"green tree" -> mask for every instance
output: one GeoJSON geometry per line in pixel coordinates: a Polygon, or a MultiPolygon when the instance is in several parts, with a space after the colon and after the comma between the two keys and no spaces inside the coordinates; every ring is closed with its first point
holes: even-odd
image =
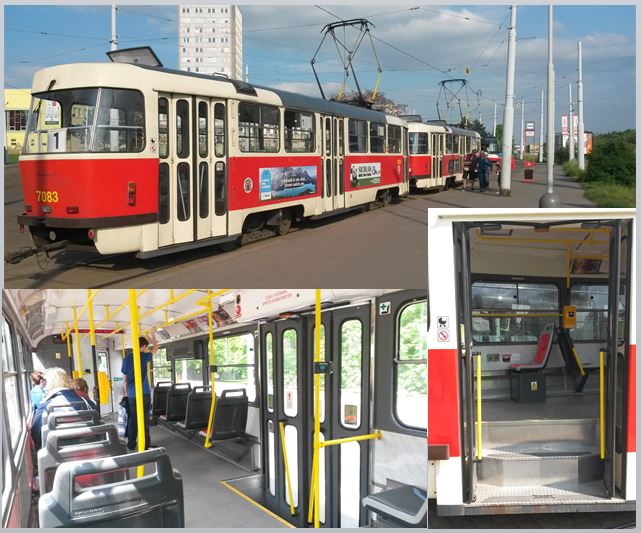
{"type": "MultiPolygon", "coordinates": [[[[394,102],[394,101],[386,96],[384,92],[378,91],[375,100],[372,105],[372,109],[396,116],[407,114],[407,105],[394,102]]],[[[355,103],[359,101],[359,97],[358,92],[354,90],[350,90],[343,93],[340,99],[338,99],[338,92],[328,97],[332,100],[348,103],[355,103]]],[[[372,99],[373,89],[368,89],[363,92],[363,97],[365,101],[371,101],[372,99]]]]}
{"type": "Polygon", "coordinates": [[[636,140],[633,130],[628,130],[621,132],[615,132],[594,136],[592,153],[588,157],[588,162],[585,180],[589,182],[603,182],[630,187],[634,187],[636,180],[636,140]]]}
{"type": "Polygon", "coordinates": [[[486,129],[482,123],[478,120],[470,121],[472,122],[463,120],[458,125],[458,127],[464,128],[478,132],[481,136],[481,138],[485,138],[489,135],[486,129]]]}

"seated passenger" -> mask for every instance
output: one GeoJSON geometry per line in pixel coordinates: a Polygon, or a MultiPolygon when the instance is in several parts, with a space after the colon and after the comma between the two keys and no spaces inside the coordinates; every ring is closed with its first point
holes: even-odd
{"type": "MultiPolygon", "coordinates": [[[[31,435],[36,449],[40,449],[42,445],[41,439],[42,416],[49,405],[58,405],[62,406],[81,401],[85,403],[88,409],[96,410],[96,404],[90,399],[83,398],[78,392],[70,387],[69,379],[65,369],[55,367],[46,370],[44,375],[47,385],[47,391],[40,403],[35,413],[31,429],[31,435]]],[[[82,410],[78,405],[70,405],[66,409],[61,407],[61,410],[82,410]]]]}
{"type": "Polygon", "coordinates": [[[44,373],[41,371],[32,371],[30,376],[32,383],[32,388],[30,393],[32,405],[32,409],[35,410],[37,409],[42,399],[46,392],[45,390],[46,382],[44,378],[44,373]]]}
{"type": "Polygon", "coordinates": [[[81,378],[77,378],[70,381],[70,388],[74,389],[83,399],[90,400],[89,393],[88,395],[89,390],[88,385],[85,379],[81,378]]]}

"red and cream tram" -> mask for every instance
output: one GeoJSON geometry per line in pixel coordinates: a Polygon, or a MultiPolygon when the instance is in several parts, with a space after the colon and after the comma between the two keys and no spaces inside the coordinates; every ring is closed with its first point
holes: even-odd
{"type": "Polygon", "coordinates": [[[384,205],[408,193],[407,170],[407,123],[396,117],[364,108],[256,86],[224,77],[166,69],[158,62],[144,64],[153,51],[145,50],[123,51],[113,63],[68,64],[42,69],[33,78],[31,114],[20,164],[26,212],[17,219],[22,231],[27,226],[37,247],[68,242],[93,245],[102,254],[133,252],[142,258],[208,244],[237,244],[245,234],[267,230],[280,234],[288,232],[292,223],[304,218],[319,217],[377,202],[384,205]]]}
{"type": "Polygon", "coordinates": [[[419,120],[412,120],[413,117],[403,117],[408,120],[409,140],[409,170],[410,184],[413,188],[427,190],[440,190],[460,184],[465,179],[467,171],[465,164],[474,149],[480,149],[480,135],[474,131],[448,125],[441,121],[432,121],[425,123],[419,120]]]}
{"type": "Polygon", "coordinates": [[[453,210],[435,209],[428,214],[429,247],[434,252],[428,256],[429,281],[428,294],[428,476],[429,498],[436,500],[435,511],[439,516],[514,513],[595,512],[634,510],[636,501],[636,210],[624,209],[453,210]]]}

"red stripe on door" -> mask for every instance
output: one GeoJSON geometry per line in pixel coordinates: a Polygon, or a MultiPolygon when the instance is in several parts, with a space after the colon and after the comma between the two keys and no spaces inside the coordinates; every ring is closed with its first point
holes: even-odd
{"type": "Polygon", "coordinates": [[[636,345],[630,345],[629,349],[628,386],[628,409],[627,452],[636,452],[636,345]]]}
{"type": "Polygon", "coordinates": [[[457,349],[433,349],[428,351],[428,442],[432,445],[449,445],[450,457],[460,457],[459,407],[457,349]]]}

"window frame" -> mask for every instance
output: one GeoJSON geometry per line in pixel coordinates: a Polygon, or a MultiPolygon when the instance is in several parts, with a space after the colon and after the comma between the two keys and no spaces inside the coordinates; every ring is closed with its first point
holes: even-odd
{"type": "Polygon", "coordinates": [[[376,154],[382,154],[386,153],[387,143],[387,129],[385,123],[377,122],[371,122],[370,120],[368,129],[369,145],[369,153],[376,154]],[[382,136],[378,134],[377,129],[379,132],[382,128],[382,136]],[[378,145],[380,141],[380,148],[378,150],[378,145]],[[375,145],[377,146],[377,150],[374,150],[375,145]]]}
{"type": "Polygon", "coordinates": [[[409,132],[408,139],[409,146],[408,147],[408,152],[410,156],[429,155],[429,144],[430,136],[429,132],[420,132],[409,132]],[[414,145],[417,149],[422,144],[418,141],[421,136],[425,136],[425,151],[423,152],[418,151],[412,152],[410,147],[414,145]],[[410,139],[415,135],[417,140],[413,143],[412,143],[410,139]]]}
{"type": "MultiPolygon", "coordinates": [[[[357,119],[348,117],[348,131],[347,146],[349,154],[367,154],[369,151],[369,121],[357,119]],[[365,150],[352,150],[352,137],[355,136],[357,140],[360,139],[365,139],[365,150]],[[354,124],[365,124],[364,132],[359,132],[357,127],[355,134],[351,132],[351,125],[354,124]]],[[[360,146],[360,141],[356,143],[360,146]]]]}
{"type": "MultiPolygon", "coordinates": [[[[425,351],[424,358],[415,360],[400,359],[401,323],[401,316],[405,310],[414,305],[419,305],[424,304],[428,306],[427,299],[408,300],[398,308],[394,322],[394,347],[395,353],[392,361],[393,369],[392,394],[391,398],[392,408],[392,415],[395,422],[403,428],[415,431],[427,432],[427,427],[413,426],[406,423],[399,416],[397,407],[398,403],[398,373],[399,365],[425,365],[426,381],[427,379],[427,350],[425,351]]],[[[425,335],[427,340],[427,333],[429,330],[429,309],[426,309],[427,313],[425,335]]]]}
{"type": "Polygon", "coordinates": [[[316,113],[309,111],[304,111],[291,108],[284,108],[283,113],[283,120],[284,150],[286,153],[299,154],[311,154],[316,153],[317,146],[316,135],[316,113]],[[294,120],[298,119],[300,123],[301,114],[311,116],[311,129],[302,129],[302,127],[288,129],[287,124],[287,116],[289,112],[297,115],[294,120]],[[291,146],[288,146],[288,143],[293,144],[294,141],[301,141],[301,139],[296,139],[292,136],[296,133],[300,134],[309,133],[310,135],[309,139],[302,141],[306,143],[311,143],[311,149],[299,150],[293,150],[291,146]],[[288,142],[288,132],[290,132],[292,137],[288,142]]]}
{"type": "MultiPolygon", "coordinates": [[[[610,288],[607,281],[601,282],[581,280],[574,280],[567,290],[567,299],[569,305],[575,305],[572,301],[572,292],[575,287],[585,286],[592,287],[605,287],[609,293],[610,288]]],[[[576,307],[577,323],[578,321],[578,314],[581,313],[603,314],[606,318],[606,329],[608,326],[608,321],[609,309],[601,309],[593,310],[576,307]]],[[[575,339],[573,336],[572,340],[574,344],[578,344],[582,343],[593,344],[597,343],[602,344],[607,343],[607,339],[575,339]]]]}
{"type": "Polygon", "coordinates": [[[403,127],[399,125],[391,124],[387,124],[386,127],[387,142],[386,149],[386,153],[395,154],[402,154],[403,148],[403,127]],[[395,138],[398,142],[398,150],[391,150],[391,143],[390,139],[395,138]],[[391,137],[390,132],[397,129],[399,135],[396,137],[391,137]]]}
{"type": "Polygon", "coordinates": [[[272,105],[241,101],[238,105],[238,133],[237,138],[239,151],[243,153],[253,153],[276,154],[281,153],[281,133],[283,129],[282,124],[281,108],[277,106],[272,105]],[[276,134],[274,138],[277,140],[277,146],[275,150],[265,150],[265,137],[264,133],[265,125],[263,122],[263,108],[276,110],[278,117],[278,123],[276,126],[276,134]],[[241,107],[246,107],[244,106],[257,108],[259,113],[257,126],[258,136],[256,137],[240,135],[242,130],[245,127],[252,129],[256,126],[242,126],[242,124],[252,124],[254,123],[241,122],[241,107]],[[261,146],[261,149],[255,150],[251,149],[251,140],[256,138],[261,146]],[[247,139],[248,143],[247,150],[243,149],[243,139],[247,139]]]}

